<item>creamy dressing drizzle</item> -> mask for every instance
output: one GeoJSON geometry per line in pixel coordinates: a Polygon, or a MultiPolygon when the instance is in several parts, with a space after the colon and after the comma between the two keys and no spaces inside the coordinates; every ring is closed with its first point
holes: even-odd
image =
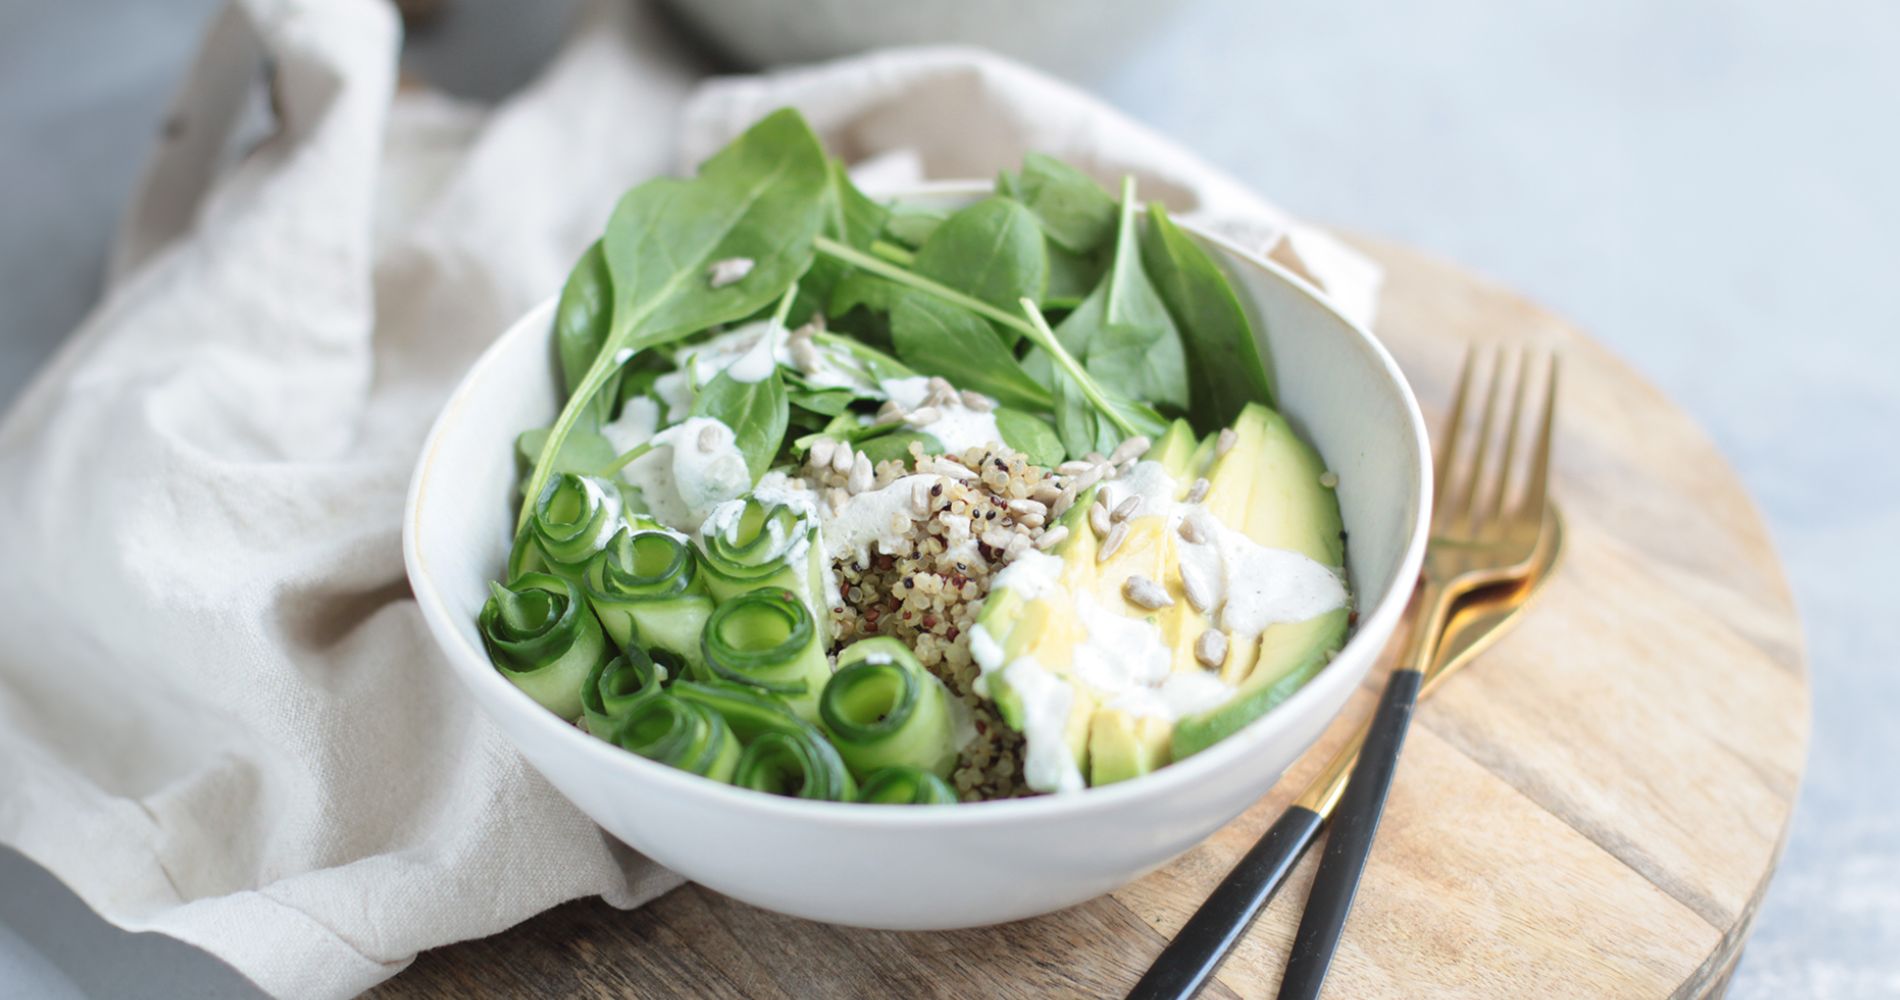
{"type": "Polygon", "coordinates": [[[671,527],[689,531],[697,529],[714,509],[744,494],[752,484],[743,454],[736,447],[733,431],[715,418],[695,416],[651,436],[653,449],[628,464],[620,473],[625,482],[638,488],[652,516],[671,527]]]}
{"type": "Polygon", "coordinates": [[[1047,671],[1031,657],[1023,656],[1012,661],[1002,670],[1002,676],[1021,700],[1023,728],[1026,744],[1024,759],[1024,778],[1031,789],[1060,793],[1080,792],[1084,786],[1083,778],[1064,735],[1074,706],[1075,690],[1070,684],[1047,671]]]}
{"type": "Polygon", "coordinates": [[[826,552],[834,560],[848,553],[861,562],[869,561],[874,544],[897,538],[907,532],[912,521],[913,499],[918,484],[938,485],[945,477],[933,474],[916,474],[903,477],[882,488],[853,495],[835,514],[822,520],[821,532],[826,552]],[[896,518],[903,518],[902,531],[894,530],[896,518]]]}
{"type": "MultiPolygon", "coordinates": [[[[938,415],[935,420],[919,425],[914,425],[914,429],[935,437],[947,452],[960,453],[969,448],[1001,443],[1002,439],[993,412],[980,412],[959,402],[935,405],[938,415]]],[[[882,380],[878,385],[889,398],[907,411],[920,409],[929,392],[929,379],[921,375],[906,378],[882,380]]]]}

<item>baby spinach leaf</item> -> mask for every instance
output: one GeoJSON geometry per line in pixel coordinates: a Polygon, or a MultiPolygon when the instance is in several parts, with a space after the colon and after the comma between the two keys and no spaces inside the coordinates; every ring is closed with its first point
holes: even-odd
{"type": "Polygon", "coordinates": [[[1055,466],[1065,459],[1065,449],[1057,433],[1045,419],[1036,415],[1008,408],[997,408],[994,415],[1003,443],[1026,456],[1033,463],[1048,467],[1055,466]]]}
{"type": "MultiPolygon", "coordinates": [[[[617,456],[613,444],[598,432],[587,428],[579,428],[570,433],[563,447],[554,459],[553,475],[568,473],[594,475],[614,462],[617,456]]],[[[524,472],[531,471],[545,444],[549,432],[549,428],[536,428],[522,432],[516,439],[517,454],[524,472]]],[[[526,488],[525,474],[522,485],[526,488]]]]}
{"type": "Polygon", "coordinates": [[[856,444],[856,450],[864,454],[873,465],[889,460],[908,462],[910,458],[909,448],[912,443],[921,443],[926,454],[942,454],[944,449],[938,439],[928,433],[912,430],[900,430],[860,439],[856,444]]]}
{"type": "Polygon", "coordinates": [[[1163,303],[1179,328],[1186,356],[1190,390],[1188,410],[1196,429],[1205,432],[1229,424],[1248,402],[1274,403],[1270,359],[1263,355],[1231,284],[1210,255],[1170,221],[1160,204],[1149,205],[1149,222],[1142,240],[1142,260],[1163,303]]]}
{"type": "Polygon", "coordinates": [[[740,382],[723,371],[701,388],[693,403],[691,415],[716,418],[734,431],[735,445],[744,456],[752,479],[755,483],[770,466],[783,441],[788,423],[788,400],[783,383],[777,372],[757,382],[740,382]]]}
{"type": "Polygon", "coordinates": [[[1051,241],[1074,253],[1086,254],[1107,242],[1116,227],[1116,201],[1088,175],[1052,157],[1032,152],[1025,157],[1015,196],[1029,209],[1051,241]]]}
{"type": "Polygon", "coordinates": [[[1126,397],[1186,410],[1189,399],[1188,378],[1181,338],[1164,304],[1144,272],[1136,235],[1134,188],[1132,178],[1124,183],[1123,199],[1112,263],[1106,276],[1082,304],[1056,328],[1057,338],[1105,388],[1126,397]]]}
{"type": "Polygon", "coordinates": [[[900,203],[892,206],[884,226],[884,234],[914,250],[922,245],[947,217],[946,213],[937,210],[915,206],[908,206],[900,203]]]}
{"type": "Polygon", "coordinates": [[[582,255],[568,276],[558,302],[554,320],[554,337],[566,391],[571,395],[580,384],[598,356],[609,331],[613,301],[612,281],[605,264],[601,243],[597,239],[582,255]]]}
{"type": "Polygon", "coordinates": [[[1052,242],[1048,243],[1049,277],[1047,289],[1041,303],[1045,310],[1076,308],[1100,283],[1112,258],[1111,248],[1104,248],[1081,255],[1052,242]]]}
{"type": "Polygon", "coordinates": [[[999,309],[1009,309],[1022,296],[1040,300],[1046,288],[1048,273],[1047,255],[1041,230],[1034,217],[1020,202],[994,196],[957,211],[946,219],[918,249],[913,271],[920,276],[956,290],[999,309]]]}
{"type": "Polygon", "coordinates": [[[984,393],[1006,404],[1034,410],[1048,410],[1052,402],[1047,390],[1024,371],[1013,354],[1004,344],[991,324],[971,312],[908,289],[898,296],[891,312],[891,330],[895,352],[908,366],[921,373],[942,376],[957,386],[984,393]]]}
{"type": "Polygon", "coordinates": [[[859,398],[859,394],[848,388],[828,388],[794,387],[792,379],[787,378],[787,398],[790,405],[822,416],[831,417],[843,413],[853,401],[859,398]]]}
{"type": "MultiPolygon", "coordinates": [[[[847,245],[868,251],[883,230],[889,213],[885,207],[867,196],[852,183],[841,161],[829,160],[827,187],[824,199],[822,234],[847,245]]],[[[835,288],[851,271],[848,265],[831,258],[817,258],[800,281],[800,301],[791,314],[801,321],[820,309],[827,309],[835,288]]]]}
{"type": "Polygon", "coordinates": [[[801,115],[789,108],[769,115],[707,161],[692,180],[658,179],[639,185],[622,197],[609,221],[600,249],[614,289],[609,333],[554,424],[530,480],[528,495],[533,497],[549,478],[554,458],[616,368],[613,358],[621,349],[639,350],[716,324],[746,317],[780,297],[810,265],[812,241],[820,229],[830,173],[822,148],[801,115]],[[715,289],[707,269],[716,260],[748,258],[754,266],[743,278],[715,289]]]}
{"type": "Polygon", "coordinates": [[[1064,445],[1071,454],[1081,454],[1091,450],[1112,450],[1113,444],[1126,437],[1141,435],[1157,437],[1165,431],[1166,422],[1148,405],[1107,390],[1096,381],[1059,341],[1033,300],[1025,298],[1019,304],[1028,321],[1029,340],[1048,355],[1052,363],[1052,388],[1055,404],[1056,427],[1064,445]],[[1100,448],[1102,442],[1108,442],[1109,448],[1100,448]]]}

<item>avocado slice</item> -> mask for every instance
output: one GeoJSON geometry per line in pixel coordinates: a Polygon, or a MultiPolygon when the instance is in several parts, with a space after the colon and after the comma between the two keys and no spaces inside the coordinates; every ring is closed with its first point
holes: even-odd
{"type": "MultiPolygon", "coordinates": [[[[1343,527],[1336,496],[1319,481],[1326,468],[1315,450],[1300,439],[1281,415],[1263,406],[1250,403],[1235,420],[1236,444],[1213,462],[1209,470],[1210,488],[1204,504],[1222,523],[1240,528],[1259,545],[1301,553],[1327,567],[1343,566],[1343,527]]],[[[1325,666],[1344,643],[1350,617],[1350,600],[1344,606],[1303,622],[1270,625],[1255,641],[1236,644],[1223,667],[1222,677],[1238,687],[1234,697],[1216,709],[1177,720],[1172,737],[1172,757],[1179,760],[1219,742],[1287,699],[1325,666]]]]}
{"type": "MultiPolygon", "coordinates": [[[[1212,623],[1187,600],[1181,578],[1178,535],[1167,518],[1143,516],[1126,522],[1125,538],[1109,560],[1097,560],[1100,544],[1086,522],[1092,496],[1085,495],[1060,521],[1071,533],[1053,553],[1033,555],[1021,576],[991,591],[973,637],[973,653],[989,664],[985,683],[1005,722],[1021,731],[1030,707],[1008,668],[1020,660],[1034,661],[1017,679],[1039,690],[1041,711],[1051,711],[1047,680],[1054,678],[1074,690],[1060,727],[1062,743],[1090,784],[1100,785],[1136,777],[1211,745],[1281,702],[1325,665],[1343,642],[1350,611],[1343,607],[1304,622],[1268,626],[1256,639],[1234,642],[1219,677],[1238,690],[1219,707],[1169,723],[1166,718],[1100,703],[1098,694],[1076,673],[1075,651],[1088,637],[1077,602],[1086,598],[1111,613],[1150,620],[1169,651],[1172,672],[1208,674],[1194,655],[1194,643],[1212,623]],[[1161,584],[1174,601],[1159,610],[1137,607],[1123,596],[1124,583],[1135,573],[1161,584]]],[[[1217,435],[1198,439],[1185,421],[1175,421],[1143,458],[1160,464],[1183,492],[1202,475],[1211,483],[1201,504],[1229,530],[1240,531],[1262,546],[1298,552],[1327,567],[1338,567],[1344,560],[1338,506],[1331,491],[1319,484],[1324,468],[1317,456],[1272,409],[1253,404],[1235,420],[1235,444],[1217,457],[1217,435]]]]}

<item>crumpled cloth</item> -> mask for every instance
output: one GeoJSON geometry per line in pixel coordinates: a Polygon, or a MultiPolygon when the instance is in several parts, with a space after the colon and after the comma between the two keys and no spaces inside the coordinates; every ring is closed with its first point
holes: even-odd
{"type": "Polygon", "coordinates": [[[1363,320],[1376,299],[1377,268],[1323,234],[1306,229],[1178,148],[1069,86],[982,52],[926,47],[760,77],[697,81],[679,46],[642,8],[619,1],[592,7],[557,60],[525,91],[491,110],[398,84],[399,20],[372,0],[239,0],[215,20],[117,242],[103,299],[0,423],[0,840],[38,861],[117,926],[172,935],[213,952],[276,996],[347,997],[399,972],[420,949],[497,932],[563,900],[596,894],[629,908],[676,886],[679,878],[615,843],[548,786],[475,709],[434,648],[406,586],[398,531],[406,484],[426,428],[465,367],[515,316],[554,292],[623,189],[649,175],[688,167],[771,107],[799,105],[835,151],[881,178],[991,176],[1033,147],[1112,179],[1132,171],[1146,192],[1299,269],[1363,320]]]}

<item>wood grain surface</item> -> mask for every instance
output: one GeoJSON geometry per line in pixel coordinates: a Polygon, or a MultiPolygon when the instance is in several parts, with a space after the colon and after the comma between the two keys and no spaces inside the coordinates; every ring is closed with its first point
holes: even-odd
{"type": "MultiPolygon", "coordinates": [[[[1722,992],[1787,832],[1805,753],[1810,712],[1800,629],[1787,587],[1755,506],[1703,433],[1662,395],[1590,339],[1529,303],[1454,267],[1398,247],[1356,240],[1389,269],[1378,329],[1436,422],[1469,342],[1515,341],[1560,348],[1565,369],[1555,491],[1569,518],[1568,560],[1523,625],[1421,707],[1326,995],[1339,998],[1699,997],[1722,992]]],[[[430,951],[377,992],[384,997],[550,996],[861,997],[1119,996],[1370,707],[1382,678],[1375,674],[1319,744],[1258,805],[1171,865],[1110,895],[1047,917],[991,928],[923,935],[844,929],[771,914],[690,884],[633,913],[590,900],[563,905],[496,937],[430,951]]],[[[1317,856],[1313,850],[1203,996],[1272,997],[1317,856]]]]}

